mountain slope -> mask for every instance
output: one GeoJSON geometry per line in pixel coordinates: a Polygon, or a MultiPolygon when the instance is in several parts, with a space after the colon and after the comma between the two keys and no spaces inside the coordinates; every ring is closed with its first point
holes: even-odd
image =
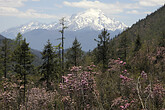
{"type": "Polygon", "coordinates": [[[145,16],[147,17],[143,19],[136,23],[137,24],[132,25],[132,27],[127,29],[127,30],[120,34],[116,39],[117,40],[119,40],[122,36],[126,35],[130,41],[134,42],[138,34],[140,36],[141,40],[141,41],[148,40],[148,41],[151,40],[155,39],[155,41],[156,39],[155,44],[157,40],[162,36],[163,36],[163,33],[165,33],[165,6],[162,6],[162,7],[153,13],[149,15],[145,16]]]}
{"type": "MultiPolygon", "coordinates": [[[[33,63],[36,67],[37,66],[41,64],[42,62],[41,58],[42,56],[40,51],[33,49],[31,49],[32,54],[35,56],[33,63]]],[[[8,39],[9,43],[10,48],[11,46],[11,51],[14,50],[15,46],[13,45],[14,43],[14,41],[10,39],[8,39]]],[[[0,49],[3,44],[2,41],[7,37],[3,37],[5,36],[0,35],[0,49]]]]}
{"type": "Polygon", "coordinates": [[[5,38],[5,37],[1,35],[0,36],[0,40],[6,39],[5,38]]]}
{"type": "MultiPolygon", "coordinates": [[[[52,44],[54,45],[58,45],[62,41],[57,39],[62,37],[58,30],[55,31],[51,30],[42,29],[39,29],[35,30],[28,32],[24,34],[23,35],[30,44],[30,48],[31,47],[38,50],[42,50],[48,39],[49,39],[52,44]]],[[[75,37],[76,37],[81,44],[83,50],[85,51],[92,50],[97,46],[97,42],[94,41],[95,37],[96,39],[99,33],[100,34],[101,31],[90,30],[86,30],[72,31],[68,31],[66,30],[64,34],[65,38],[64,41],[64,45],[65,49],[66,49],[72,46],[72,42],[74,41],[75,37]]],[[[113,32],[111,31],[107,31],[111,33],[111,37],[113,37],[119,33],[121,31],[117,30],[113,32]]]]}
{"type": "Polygon", "coordinates": [[[143,71],[154,74],[159,75],[159,73],[164,72],[165,64],[164,66],[165,58],[165,10],[165,5],[153,13],[149,15],[144,19],[140,20],[130,28],[129,28],[116,37],[110,42],[111,53],[112,58],[120,58],[125,61],[127,61],[128,67],[132,68],[133,72],[137,71],[139,72],[143,71]]]}
{"type": "Polygon", "coordinates": [[[8,37],[9,38],[13,39],[19,32],[23,34],[27,32],[29,32],[36,29],[49,29],[50,27],[49,28],[50,25],[45,24],[37,22],[31,22],[17,27],[11,28],[1,33],[3,35],[8,37]]]}

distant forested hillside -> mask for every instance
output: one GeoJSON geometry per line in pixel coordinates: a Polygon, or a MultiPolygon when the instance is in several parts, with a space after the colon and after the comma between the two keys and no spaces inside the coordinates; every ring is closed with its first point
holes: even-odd
{"type": "MultiPolygon", "coordinates": [[[[40,65],[42,62],[41,58],[41,54],[40,51],[33,49],[31,49],[31,52],[35,55],[35,59],[33,63],[36,65],[40,65]]],[[[9,43],[9,47],[10,45],[12,49],[10,50],[14,49],[15,45],[14,47],[14,41],[10,39],[8,39],[9,43]]],[[[5,37],[1,35],[0,36],[0,46],[4,45],[3,44],[3,40],[7,37],[5,37]]]]}
{"type": "MultiPolygon", "coordinates": [[[[138,56],[137,61],[147,59],[145,58],[140,59],[142,58],[140,57],[145,57],[150,58],[147,60],[155,59],[158,64],[157,60],[158,60],[156,55],[158,54],[158,50],[162,52],[162,56],[164,55],[165,37],[165,6],[162,6],[162,7],[153,13],[149,15],[147,15],[147,17],[143,19],[138,21],[137,23],[132,25],[133,26],[127,29],[119,35],[112,40],[111,41],[110,43],[111,53],[110,53],[113,58],[117,58],[119,57],[126,61],[130,61],[131,64],[129,65],[132,65],[133,61],[136,57],[137,52],[138,52],[142,55],[138,56]],[[136,51],[136,48],[140,48],[138,49],[136,51]],[[123,57],[125,56],[126,58],[123,57]]],[[[146,66],[147,65],[143,63],[145,62],[141,62],[144,64],[140,66],[146,66]]],[[[149,71],[149,69],[150,68],[146,67],[146,70],[149,71]]],[[[141,69],[145,69],[145,67],[144,68],[141,69]]]]}

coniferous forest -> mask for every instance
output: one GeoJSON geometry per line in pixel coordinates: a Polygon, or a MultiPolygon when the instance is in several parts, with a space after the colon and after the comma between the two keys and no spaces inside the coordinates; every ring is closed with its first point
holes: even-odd
{"type": "Polygon", "coordinates": [[[1,36],[0,43],[0,110],[164,110],[165,108],[165,32],[165,5],[144,19],[140,20],[135,24],[125,30],[117,36],[112,39],[110,34],[106,29],[102,30],[95,40],[97,42],[97,46],[94,50],[86,52],[82,50],[81,44],[77,38],[73,41],[71,48],[67,49],[64,48],[65,38],[64,40],[66,25],[65,27],[64,19],[61,19],[62,30],[60,30],[61,36],[61,43],[54,45],[48,40],[44,46],[40,57],[35,54],[34,50],[30,49],[29,44],[20,32],[18,33],[16,38],[13,40],[8,39],[1,36]]]}

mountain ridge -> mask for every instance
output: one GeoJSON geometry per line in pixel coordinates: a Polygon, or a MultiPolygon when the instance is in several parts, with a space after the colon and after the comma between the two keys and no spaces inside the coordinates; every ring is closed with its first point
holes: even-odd
{"type": "MultiPolygon", "coordinates": [[[[140,20],[134,24],[129,28],[124,31],[112,40],[111,44],[114,44],[112,45],[111,45],[114,50],[115,51],[116,51],[116,58],[120,57],[122,57],[117,55],[118,52],[116,50],[118,50],[124,47],[121,47],[121,46],[123,39],[127,40],[126,45],[128,46],[127,49],[127,55],[129,55],[134,49],[136,45],[135,44],[137,40],[138,36],[142,45],[141,46],[141,50],[143,50],[146,48],[147,48],[146,52],[148,52],[148,54],[154,54],[157,50],[157,49],[160,45],[160,44],[164,45],[165,43],[165,23],[165,5],[164,5],[154,12],[149,15],[146,16],[146,18],[140,20]]],[[[128,60],[132,58],[133,59],[131,56],[128,60]]]]}
{"type": "MultiPolygon", "coordinates": [[[[97,9],[91,9],[75,14],[67,18],[66,19],[66,26],[68,27],[67,30],[72,31],[77,31],[83,29],[83,30],[86,29],[96,30],[100,31],[101,30],[104,28],[111,31],[119,30],[123,30],[128,27],[123,23],[107,17],[101,10],[97,9]]],[[[23,34],[27,32],[29,32],[36,29],[56,30],[60,30],[61,28],[61,27],[60,23],[54,22],[49,24],[37,22],[31,22],[17,27],[11,28],[1,33],[3,35],[10,38],[15,37],[19,32],[23,34]]]]}
{"type": "MultiPolygon", "coordinates": [[[[83,12],[78,13],[73,15],[68,18],[65,18],[66,21],[65,24],[68,28],[65,31],[64,35],[66,39],[65,40],[65,49],[70,48],[72,45],[73,40],[74,42],[75,37],[78,39],[82,46],[82,49],[85,51],[93,50],[97,45],[97,42],[94,41],[104,28],[108,30],[111,34],[111,38],[112,38],[117,35],[121,32],[127,27],[125,24],[115,20],[107,17],[101,10],[97,9],[98,10],[90,9],[83,12]]],[[[14,39],[16,35],[20,32],[21,32],[26,39],[28,43],[29,42],[31,48],[33,48],[41,51],[46,43],[48,39],[50,40],[53,45],[57,45],[61,42],[58,39],[58,41],[56,40],[62,36],[59,32],[60,29],[61,31],[61,24],[56,22],[55,22],[48,24],[41,23],[37,22],[32,22],[24,25],[20,26],[19,27],[10,29],[1,34],[11,39],[14,39]]]]}

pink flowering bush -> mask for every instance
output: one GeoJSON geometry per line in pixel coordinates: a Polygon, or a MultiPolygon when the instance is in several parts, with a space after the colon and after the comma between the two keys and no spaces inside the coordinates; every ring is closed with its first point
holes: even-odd
{"type": "Polygon", "coordinates": [[[55,81],[50,81],[51,89],[49,90],[46,89],[46,83],[37,82],[39,85],[33,83],[28,82],[26,87],[26,98],[24,103],[21,92],[24,87],[20,84],[23,82],[15,77],[11,77],[12,80],[3,78],[0,84],[0,109],[5,110],[49,110],[95,110],[99,109],[104,110],[159,110],[165,110],[165,93],[164,84],[161,78],[157,75],[145,72],[145,71],[134,73],[134,70],[128,68],[128,63],[121,61],[119,57],[117,60],[111,59],[109,63],[107,71],[101,72],[95,65],[91,65],[86,67],[78,66],[80,67],[73,67],[69,69],[70,71],[64,76],[62,76],[63,82],[59,83],[55,83],[55,81]]]}
{"type": "Polygon", "coordinates": [[[44,88],[29,88],[26,92],[26,98],[25,103],[22,102],[21,91],[23,87],[15,83],[15,79],[13,76],[13,82],[9,81],[9,79],[5,79],[4,77],[2,82],[1,80],[2,89],[0,89],[0,109],[5,110],[42,110],[53,110],[55,107],[55,101],[59,98],[55,97],[57,96],[57,92],[55,91],[46,91],[46,89],[44,88]]]}
{"type": "Polygon", "coordinates": [[[97,84],[99,91],[101,102],[103,106],[104,109],[121,110],[125,110],[132,109],[130,110],[139,109],[143,109],[150,110],[154,108],[160,110],[164,108],[163,102],[164,103],[165,103],[164,88],[162,84],[158,81],[158,77],[154,77],[155,80],[151,79],[152,78],[151,74],[148,74],[143,71],[139,73],[136,74],[129,70],[127,63],[122,61],[121,61],[119,57],[117,60],[112,59],[110,60],[107,72],[103,73],[100,73],[97,78],[97,84]]]}
{"type": "MultiPolygon", "coordinates": [[[[117,98],[112,101],[112,103],[111,107],[117,109],[125,110],[126,109],[135,109],[139,108],[146,109],[151,109],[151,105],[156,109],[161,109],[165,100],[165,90],[162,85],[156,82],[152,82],[156,84],[154,84],[152,85],[150,80],[148,77],[147,72],[146,74],[143,70],[141,73],[138,77],[139,78],[130,78],[130,74],[131,75],[127,70],[122,67],[120,68],[123,69],[124,69],[119,76],[121,80],[121,85],[120,87],[122,92],[120,97],[117,98]]],[[[122,61],[119,61],[119,59],[115,61],[121,66],[121,65],[124,66],[122,61]]]]}
{"type": "Polygon", "coordinates": [[[112,103],[111,108],[116,109],[122,110],[126,110],[132,106],[133,108],[133,103],[136,101],[134,100],[131,101],[124,99],[124,97],[119,97],[115,99],[112,101],[113,105],[112,103]]]}
{"type": "Polygon", "coordinates": [[[60,83],[61,95],[63,96],[62,101],[64,104],[65,108],[70,109],[90,109],[96,106],[99,94],[96,88],[96,84],[94,76],[96,75],[96,71],[95,73],[93,70],[95,67],[95,65],[91,65],[86,68],[85,69],[80,66],[81,67],[75,67],[75,66],[70,69],[70,73],[65,76],[63,76],[64,82],[62,83],[60,83]]]}
{"type": "Polygon", "coordinates": [[[18,101],[19,97],[18,85],[15,83],[10,82],[7,78],[3,78],[1,83],[0,85],[2,85],[2,89],[0,89],[0,108],[4,110],[16,109],[20,108],[19,107],[18,101]]]}
{"type": "MultiPolygon", "coordinates": [[[[56,96],[56,92],[52,91],[46,91],[46,89],[44,88],[31,88],[31,89],[27,91],[27,100],[25,105],[28,110],[45,110],[50,109],[48,110],[53,110],[55,97],[56,96]]],[[[26,107],[21,107],[24,108],[26,107]]]]}

